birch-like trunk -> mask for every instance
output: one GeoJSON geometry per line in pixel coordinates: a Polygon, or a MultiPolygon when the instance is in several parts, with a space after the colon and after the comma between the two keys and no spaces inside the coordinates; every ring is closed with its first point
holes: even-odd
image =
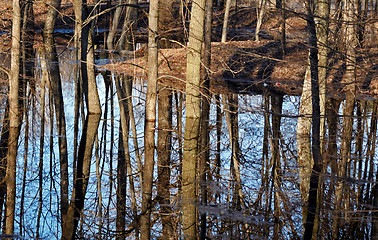
{"type": "Polygon", "coordinates": [[[300,117],[298,118],[297,127],[297,143],[298,167],[300,187],[301,197],[303,203],[302,210],[302,221],[304,225],[306,221],[305,216],[307,216],[307,206],[304,205],[308,200],[308,196],[310,181],[311,170],[313,165],[313,162],[311,148],[311,117],[312,111],[311,88],[311,84],[310,67],[308,66],[306,70],[304,82],[302,91],[300,107],[299,112],[300,117]]]}
{"type": "Polygon", "coordinates": [[[255,33],[255,41],[260,41],[260,35],[259,37],[261,27],[262,25],[263,18],[266,10],[267,1],[265,0],[259,0],[258,3],[258,7],[256,8],[257,16],[257,21],[255,33]]]}

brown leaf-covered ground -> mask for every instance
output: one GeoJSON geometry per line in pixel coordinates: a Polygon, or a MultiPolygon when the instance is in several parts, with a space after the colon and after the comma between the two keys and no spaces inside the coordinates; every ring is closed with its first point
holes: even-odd
{"type": "MultiPolygon", "coordinates": [[[[240,41],[229,41],[225,43],[213,42],[212,47],[212,60],[210,69],[211,77],[211,91],[222,92],[234,91],[248,93],[258,93],[266,90],[293,95],[301,94],[303,80],[307,62],[308,53],[306,23],[304,19],[291,14],[287,16],[286,25],[287,46],[285,56],[281,55],[281,47],[279,41],[279,20],[276,12],[272,11],[266,15],[262,28],[263,40],[256,42],[252,40],[240,41]]],[[[377,22],[367,22],[366,39],[364,48],[358,50],[358,54],[356,78],[358,84],[356,97],[364,99],[376,98],[378,91],[378,44],[375,39],[378,26],[377,22]]],[[[159,74],[161,83],[177,88],[185,89],[186,55],[187,48],[163,49],[159,50],[159,74]]],[[[231,16],[229,40],[252,39],[254,35],[247,29],[252,29],[256,22],[256,15],[250,6],[233,11],[231,16]],[[236,21],[242,18],[246,21],[236,21]],[[241,31],[232,31],[236,29],[241,31]]],[[[336,97],[343,97],[345,66],[345,56],[340,52],[330,50],[330,55],[332,59],[328,67],[328,95],[336,97]]],[[[123,62],[115,62],[98,68],[110,70],[144,78],[146,77],[146,63],[147,59],[145,47],[136,53],[136,57],[123,62]]],[[[10,55],[12,5],[12,1],[3,1],[0,5],[0,55],[10,55]]],[[[47,5],[37,0],[33,6],[35,27],[34,43],[36,47],[42,43],[42,37],[40,33],[43,28],[47,5]]],[[[71,1],[63,0],[56,28],[72,28],[73,20],[73,11],[71,1]]],[[[57,45],[68,47],[72,42],[72,34],[65,35],[59,34],[56,39],[57,45]]],[[[215,12],[214,17],[214,23],[215,29],[220,28],[223,12],[215,12]]],[[[9,67],[9,57],[1,57],[0,66],[9,67]]],[[[214,30],[213,36],[216,41],[219,37],[219,30],[214,30]]],[[[332,44],[334,35],[330,34],[330,41],[332,44]]],[[[336,28],[331,23],[331,29],[336,28]]]]}
{"type": "MultiPolygon", "coordinates": [[[[225,91],[226,87],[234,91],[248,93],[258,93],[267,89],[275,92],[292,95],[300,95],[307,63],[308,47],[305,41],[293,40],[287,42],[285,57],[282,56],[280,42],[273,40],[263,40],[259,42],[250,41],[232,41],[225,43],[213,43],[211,48],[212,58],[210,70],[211,74],[211,91],[225,91]]],[[[161,82],[170,86],[183,89],[185,85],[186,61],[187,48],[159,49],[159,77],[161,82]]],[[[357,97],[363,99],[370,99],[376,95],[378,90],[378,76],[377,72],[378,62],[377,45],[359,53],[356,75],[357,85],[357,97]]],[[[342,55],[334,53],[329,55],[333,58],[328,68],[328,94],[334,97],[343,97],[345,62],[342,55]]],[[[146,78],[146,73],[147,56],[145,56],[130,59],[126,61],[101,66],[101,68],[139,77],[146,78]]]]}

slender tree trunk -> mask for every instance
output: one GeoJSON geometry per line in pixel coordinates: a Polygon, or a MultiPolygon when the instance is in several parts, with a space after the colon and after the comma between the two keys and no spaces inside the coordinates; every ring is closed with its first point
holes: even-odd
{"type": "MultiPolygon", "coordinates": [[[[118,240],[125,239],[125,231],[126,209],[126,202],[127,180],[126,157],[129,157],[129,155],[126,156],[126,151],[128,151],[124,148],[125,144],[125,141],[128,141],[128,138],[124,139],[124,134],[120,134],[119,139],[118,151],[117,168],[117,188],[116,192],[117,200],[116,210],[117,214],[116,219],[116,229],[117,233],[116,238],[118,240]]],[[[122,127],[123,123],[120,123],[120,132],[127,131],[122,127]]]]}
{"type": "MultiPolygon", "coordinates": [[[[42,213],[43,199],[43,166],[44,155],[43,157],[44,150],[44,146],[45,124],[45,84],[48,80],[48,73],[43,69],[47,69],[46,63],[47,62],[42,60],[41,63],[41,70],[42,68],[40,88],[41,89],[40,104],[41,124],[40,129],[40,138],[39,165],[39,170],[38,174],[39,180],[39,192],[38,204],[39,202],[38,209],[37,221],[36,234],[36,239],[39,239],[40,235],[40,221],[42,213]]],[[[39,56],[43,59],[45,55],[44,51],[41,47],[39,56]]]]}
{"type": "MultiPolygon", "coordinates": [[[[308,201],[308,196],[310,184],[311,168],[312,170],[313,162],[311,148],[311,136],[310,138],[311,126],[312,103],[311,94],[311,79],[310,66],[307,66],[302,92],[299,114],[300,116],[297,123],[297,141],[298,163],[298,169],[299,175],[301,196],[302,202],[305,203],[308,201]]],[[[302,211],[302,221],[304,226],[306,221],[307,211],[307,206],[303,204],[302,211]]]]}
{"type": "Polygon", "coordinates": [[[205,5],[205,0],[195,0],[192,4],[192,8],[191,19],[189,29],[189,39],[187,55],[186,92],[186,120],[184,138],[184,145],[182,169],[182,202],[183,212],[182,221],[184,238],[191,239],[197,239],[197,209],[196,180],[198,153],[199,141],[199,131],[201,112],[200,80],[201,70],[201,54],[203,41],[204,31],[205,5]]]}
{"type": "Polygon", "coordinates": [[[61,82],[58,59],[55,47],[54,38],[53,33],[56,19],[60,5],[60,0],[52,0],[48,10],[48,14],[46,18],[46,22],[43,34],[45,45],[46,59],[48,59],[47,66],[49,71],[51,83],[50,83],[53,100],[55,107],[56,120],[57,124],[59,151],[60,166],[61,182],[60,186],[61,196],[61,202],[60,207],[62,222],[63,224],[68,208],[68,188],[69,184],[68,177],[68,155],[67,150],[66,127],[64,105],[61,82]]]}
{"type": "Polygon", "coordinates": [[[286,50],[286,18],[285,5],[285,1],[287,0],[276,0],[276,7],[279,11],[280,17],[280,23],[279,21],[280,27],[280,36],[281,48],[282,58],[285,54],[286,50]]]}
{"type": "MultiPolygon", "coordinates": [[[[81,58],[82,24],[82,0],[74,0],[73,2],[75,17],[75,36],[74,40],[75,52],[75,67],[74,71],[75,85],[75,100],[74,113],[75,111],[74,120],[74,143],[73,162],[73,166],[76,166],[77,158],[78,143],[79,135],[79,129],[80,107],[80,103],[82,103],[82,83],[81,62],[81,58]]],[[[76,169],[73,169],[73,172],[76,172],[76,169]]]]}
{"type": "Polygon", "coordinates": [[[265,13],[267,2],[266,0],[259,0],[258,3],[258,7],[256,8],[257,14],[257,21],[255,33],[255,41],[260,41],[260,35],[259,37],[261,27],[262,25],[263,18],[265,13]]]}
{"type": "Polygon", "coordinates": [[[157,194],[160,206],[160,213],[162,225],[162,239],[176,239],[175,234],[172,215],[170,190],[171,186],[170,182],[171,172],[171,147],[172,142],[171,138],[172,136],[171,132],[172,126],[172,91],[165,86],[159,85],[158,106],[158,136],[157,145],[158,167],[158,173],[157,194]]]}
{"type": "MultiPolygon", "coordinates": [[[[137,19],[137,9],[134,7],[126,7],[125,10],[125,15],[124,24],[123,24],[121,36],[118,43],[117,49],[122,50],[124,49],[129,50],[133,50],[132,48],[130,49],[130,45],[131,47],[133,46],[131,36],[132,36],[132,32],[136,25],[137,19]]],[[[136,5],[138,4],[138,0],[128,0],[127,3],[136,5]]]]}
{"type": "MultiPolygon", "coordinates": [[[[24,105],[23,107],[25,115],[25,119],[24,138],[24,154],[23,159],[24,157],[23,168],[22,182],[21,193],[20,202],[19,217],[19,221],[20,235],[22,235],[22,231],[24,227],[23,225],[24,217],[24,211],[25,195],[27,172],[28,167],[29,139],[29,130],[30,126],[29,119],[29,111],[31,99],[29,94],[29,96],[24,100],[24,105]]],[[[29,92],[30,94],[30,89],[29,92]]]]}
{"type": "Polygon", "coordinates": [[[320,115],[319,84],[318,61],[317,39],[315,22],[314,17],[314,3],[312,0],[308,0],[307,5],[307,25],[309,29],[310,36],[309,38],[310,52],[309,57],[311,77],[312,112],[312,149],[313,166],[310,179],[310,183],[308,204],[305,228],[304,239],[308,240],[312,239],[314,232],[315,214],[316,216],[317,211],[319,191],[319,179],[322,168],[322,158],[320,146],[320,115]]]}
{"type": "MultiPolygon", "coordinates": [[[[121,7],[117,7],[114,13],[112,22],[110,28],[108,36],[106,40],[107,49],[111,50],[115,49],[114,46],[114,41],[116,33],[119,23],[120,18],[123,8],[121,7]]],[[[122,0],[118,0],[118,4],[122,4],[122,0]]]]}
{"type": "Polygon", "coordinates": [[[0,227],[1,225],[4,229],[5,225],[2,223],[5,223],[6,216],[5,211],[5,204],[4,206],[6,195],[6,184],[4,180],[5,180],[6,174],[6,167],[7,163],[6,158],[8,150],[9,128],[9,99],[7,99],[5,107],[4,112],[2,123],[0,144],[0,227]]]}
{"type": "Polygon", "coordinates": [[[231,4],[231,0],[226,0],[225,12],[224,17],[222,31],[221,42],[226,42],[227,40],[227,36],[228,24],[230,12],[231,4]]]}
{"type": "Polygon", "coordinates": [[[149,19],[148,51],[148,76],[145,112],[145,133],[144,137],[145,157],[145,161],[143,170],[142,193],[142,208],[140,228],[141,232],[141,239],[146,240],[150,239],[151,229],[151,222],[150,220],[152,204],[152,189],[153,177],[155,149],[155,133],[156,111],[157,86],[158,72],[158,55],[157,36],[156,36],[158,29],[158,10],[159,0],[150,0],[149,19]]]}
{"type": "Polygon", "coordinates": [[[317,42],[318,50],[318,62],[319,82],[320,112],[321,116],[320,123],[320,137],[322,150],[324,150],[324,143],[323,139],[325,131],[325,121],[326,97],[326,91],[327,85],[326,78],[327,74],[328,58],[328,51],[329,47],[328,42],[329,24],[330,4],[330,0],[315,0],[316,9],[315,10],[318,17],[316,24],[316,31],[318,43],[317,42]]]}
{"type": "Polygon", "coordinates": [[[117,177],[118,175],[117,188],[117,232],[121,233],[117,239],[124,239],[126,234],[121,234],[125,231],[126,209],[126,190],[127,174],[129,178],[130,189],[134,221],[133,225],[137,226],[136,222],[137,220],[137,209],[135,192],[134,185],[133,174],[130,161],[129,139],[130,121],[130,116],[128,107],[128,103],[130,96],[126,97],[126,89],[131,87],[131,83],[132,79],[127,76],[118,76],[116,79],[116,84],[117,94],[119,101],[120,113],[121,119],[122,147],[122,154],[124,154],[123,158],[119,158],[118,166],[118,170],[117,177]]]}
{"type": "Polygon", "coordinates": [[[96,136],[95,143],[95,149],[96,169],[96,174],[97,186],[98,204],[97,202],[98,206],[97,205],[98,211],[97,215],[98,221],[98,234],[97,234],[99,238],[103,238],[104,237],[102,233],[103,225],[103,197],[101,181],[100,165],[100,161],[101,159],[99,155],[99,154],[101,150],[99,144],[98,138],[96,136]]]}
{"type": "MultiPolygon", "coordinates": [[[[210,72],[206,69],[210,69],[211,61],[211,46],[212,10],[213,0],[206,0],[205,17],[205,23],[204,27],[205,31],[204,42],[205,40],[204,49],[204,62],[205,68],[204,79],[202,83],[202,100],[201,98],[202,106],[202,110],[200,128],[200,141],[201,141],[199,150],[200,154],[200,160],[199,167],[200,175],[201,197],[201,203],[202,207],[206,207],[208,200],[208,190],[209,172],[210,168],[209,164],[210,160],[209,158],[210,154],[210,144],[209,125],[210,113],[211,95],[209,90],[210,88],[210,72]]],[[[200,218],[200,234],[199,239],[205,240],[207,233],[207,217],[205,212],[202,212],[200,218]]]]}
{"type": "Polygon", "coordinates": [[[6,227],[5,233],[11,235],[13,234],[14,230],[15,208],[16,190],[16,166],[17,158],[18,140],[20,132],[20,107],[19,103],[20,77],[20,71],[21,27],[21,8],[19,0],[13,0],[12,36],[11,69],[9,83],[9,91],[8,95],[9,103],[9,133],[8,146],[7,161],[6,176],[5,180],[7,185],[6,200],[6,227]]]}
{"type": "Polygon", "coordinates": [[[279,239],[279,236],[282,234],[281,229],[283,225],[281,208],[282,200],[280,196],[282,181],[281,159],[280,148],[280,143],[281,133],[280,129],[281,123],[281,119],[283,100],[283,96],[275,95],[271,95],[271,108],[273,113],[272,118],[272,138],[271,147],[272,151],[271,156],[273,164],[272,170],[273,172],[274,196],[274,224],[273,235],[274,239],[279,239]]]}

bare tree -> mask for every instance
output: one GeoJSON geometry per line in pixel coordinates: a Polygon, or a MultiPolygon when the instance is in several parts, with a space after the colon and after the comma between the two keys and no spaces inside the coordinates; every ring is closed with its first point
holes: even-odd
{"type": "Polygon", "coordinates": [[[63,223],[68,209],[68,188],[69,184],[68,175],[68,154],[67,149],[66,128],[66,124],[62,89],[58,58],[57,56],[53,33],[58,12],[60,5],[60,0],[51,0],[48,10],[45,27],[43,32],[45,47],[46,59],[48,59],[47,65],[50,77],[50,85],[54,103],[58,135],[60,167],[61,181],[60,187],[61,191],[61,201],[60,208],[62,221],[63,223]]]}
{"type": "Polygon", "coordinates": [[[150,239],[151,223],[150,214],[151,216],[152,200],[152,189],[154,165],[155,147],[155,133],[156,111],[157,86],[158,74],[158,49],[157,42],[158,20],[158,10],[159,0],[150,1],[149,18],[148,50],[148,76],[146,100],[145,112],[146,114],[145,119],[144,136],[145,160],[143,169],[142,192],[142,208],[140,228],[141,232],[141,239],[146,240],[150,239]]]}
{"type": "Polygon", "coordinates": [[[16,164],[17,158],[18,140],[20,132],[20,108],[19,101],[20,79],[20,71],[21,27],[21,6],[19,0],[13,0],[12,38],[11,68],[10,74],[8,100],[9,98],[9,131],[8,148],[7,159],[6,178],[5,178],[7,186],[6,201],[6,234],[11,235],[14,233],[15,203],[16,193],[16,164]]]}
{"type": "Polygon", "coordinates": [[[315,216],[317,211],[317,207],[319,183],[319,179],[322,168],[322,157],[320,147],[320,111],[319,88],[318,61],[318,54],[317,43],[316,26],[314,18],[314,1],[310,0],[307,3],[307,25],[309,29],[309,45],[311,46],[309,56],[310,67],[311,85],[312,107],[312,139],[311,144],[312,156],[314,164],[312,170],[310,179],[309,192],[308,205],[304,235],[304,239],[312,239],[313,235],[315,216]]]}
{"type": "Polygon", "coordinates": [[[196,181],[197,167],[199,140],[199,132],[201,112],[200,80],[201,70],[201,55],[204,32],[205,6],[205,0],[195,0],[192,4],[192,8],[191,19],[189,27],[189,40],[187,53],[186,94],[186,120],[184,138],[184,146],[182,168],[182,203],[183,213],[182,220],[184,237],[188,239],[197,239],[197,206],[196,181]]]}

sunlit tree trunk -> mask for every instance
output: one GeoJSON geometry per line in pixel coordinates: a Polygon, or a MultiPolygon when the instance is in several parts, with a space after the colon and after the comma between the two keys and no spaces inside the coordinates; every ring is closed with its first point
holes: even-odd
{"type": "MultiPolygon", "coordinates": [[[[45,83],[48,82],[48,74],[46,70],[47,69],[46,62],[46,61],[41,60],[43,61],[40,62],[42,71],[41,74],[41,78],[40,87],[41,91],[40,96],[40,109],[41,119],[40,134],[40,138],[39,165],[38,171],[39,183],[39,189],[38,204],[39,202],[38,209],[37,221],[36,232],[36,238],[38,239],[40,236],[40,221],[42,213],[43,195],[43,168],[44,166],[43,162],[44,158],[44,146],[45,124],[45,92],[46,88],[45,87],[45,83]]],[[[43,60],[45,55],[43,48],[41,48],[39,52],[39,55],[43,60]]]]}
{"type": "MultiPolygon", "coordinates": [[[[161,238],[166,239],[178,239],[175,230],[175,221],[173,214],[171,203],[171,175],[172,161],[171,157],[172,147],[172,115],[173,103],[172,99],[173,95],[173,91],[170,87],[163,84],[158,84],[158,130],[157,147],[158,167],[157,198],[160,205],[160,217],[162,225],[162,233],[161,238]]],[[[175,24],[173,5],[173,0],[159,1],[159,20],[158,29],[160,38],[159,47],[164,48],[172,48],[173,46],[171,38],[172,34],[171,30],[174,28],[175,24]]]]}
{"type": "MultiPolygon", "coordinates": [[[[311,94],[311,78],[309,65],[306,69],[305,77],[302,91],[300,107],[299,112],[300,117],[298,118],[297,127],[297,141],[298,163],[298,168],[300,185],[301,197],[303,203],[306,203],[308,200],[308,196],[310,181],[311,170],[313,165],[313,162],[311,148],[311,136],[310,138],[311,126],[312,103],[311,94]]],[[[307,214],[307,207],[304,205],[302,208],[302,220],[304,225],[306,221],[305,217],[307,214]]]]}
{"type": "MultiPolygon", "coordinates": [[[[116,33],[120,19],[123,8],[121,7],[117,7],[113,15],[113,18],[112,23],[109,30],[109,33],[106,40],[107,49],[112,50],[114,49],[114,41],[116,34],[116,33]]],[[[117,4],[122,4],[122,0],[118,0],[117,4]]]]}
{"type": "Polygon", "coordinates": [[[256,8],[257,16],[257,21],[255,33],[255,41],[260,41],[260,35],[259,37],[261,27],[262,25],[262,21],[265,13],[267,2],[266,0],[259,0],[258,3],[258,7],[256,8]]]}
{"type": "Polygon", "coordinates": [[[192,8],[191,19],[189,29],[189,40],[187,53],[186,94],[186,120],[184,138],[184,145],[182,169],[182,204],[183,210],[182,221],[184,238],[191,239],[197,239],[197,208],[196,179],[199,141],[199,131],[201,112],[200,80],[201,70],[201,55],[204,32],[205,0],[195,0],[192,4],[192,8]]]}
{"type": "Polygon", "coordinates": [[[21,8],[19,0],[13,0],[12,34],[11,63],[11,67],[9,83],[9,91],[8,95],[9,103],[9,131],[8,148],[7,159],[6,178],[5,178],[7,187],[6,198],[6,234],[12,235],[14,231],[15,208],[16,190],[16,165],[18,144],[18,140],[20,132],[20,111],[19,100],[20,78],[20,71],[21,27],[21,8]]]}
{"type": "Polygon", "coordinates": [[[155,133],[156,111],[157,86],[158,74],[158,55],[157,36],[156,36],[158,29],[158,8],[159,0],[150,0],[149,19],[148,50],[148,70],[147,74],[148,76],[146,100],[145,113],[144,141],[145,153],[145,160],[143,170],[142,193],[142,208],[140,228],[141,232],[141,239],[146,240],[150,239],[151,229],[151,218],[150,220],[152,204],[152,190],[155,150],[155,133]]]}
{"type": "Polygon", "coordinates": [[[227,35],[228,25],[229,17],[230,13],[231,3],[232,0],[226,0],[225,12],[224,17],[222,31],[221,42],[226,42],[227,40],[227,35]]]}
{"type": "Polygon", "coordinates": [[[316,24],[316,28],[318,53],[318,61],[319,83],[320,111],[321,116],[320,123],[320,137],[322,150],[324,150],[324,143],[323,139],[325,131],[325,121],[326,97],[326,90],[327,84],[326,79],[327,75],[328,57],[329,48],[328,41],[329,26],[330,4],[330,0],[315,0],[316,9],[315,10],[318,17],[315,20],[316,24]]]}
{"type": "MultiPolygon", "coordinates": [[[[124,49],[129,50],[133,50],[132,48],[130,49],[130,46],[133,47],[133,45],[131,41],[133,41],[131,38],[133,29],[135,28],[137,19],[137,9],[134,7],[127,6],[125,9],[125,17],[121,35],[117,46],[117,49],[122,50],[124,49]]],[[[138,4],[138,0],[128,0],[127,3],[136,5],[138,4]]]]}

